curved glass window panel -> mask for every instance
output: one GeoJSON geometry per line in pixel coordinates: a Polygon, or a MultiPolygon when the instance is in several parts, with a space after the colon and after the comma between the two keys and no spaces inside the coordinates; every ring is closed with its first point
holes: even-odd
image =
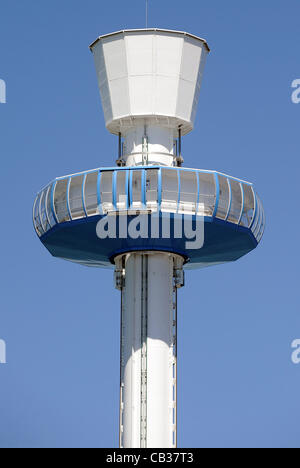
{"type": "Polygon", "coordinates": [[[85,217],[85,215],[83,205],[82,192],[82,188],[84,177],[84,175],[82,175],[78,176],[72,177],[69,194],[69,200],[70,208],[72,219],[77,219],[85,217]]]}
{"type": "Polygon", "coordinates": [[[54,197],[54,206],[57,218],[59,222],[60,223],[68,221],[70,221],[70,219],[67,208],[67,197],[68,179],[63,179],[58,181],[57,182],[54,197]]]}
{"type": "Polygon", "coordinates": [[[216,189],[214,175],[210,173],[199,173],[199,202],[198,207],[197,214],[201,216],[212,216],[214,211],[216,198],[216,189]]]}
{"type": "Polygon", "coordinates": [[[39,233],[39,232],[37,228],[38,222],[38,204],[39,194],[35,199],[34,203],[33,212],[33,221],[34,227],[37,233],[38,235],[39,233]]]}
{"type": "Polygon", "coordinates": [[[261,209],[259,205],[259,214],[257,219],[257,223],[255,229],[253,233],[256,238],[257,239],[260,227],[261,219],[261,209]]]}
{"type": "Polygon", "coordinates": [[[47,201],[50,189],[51,189],[50,185],[48,188],[44,190],[42,194],[41,205],[41,214],[42,226],[45,232],[47,232],[50,228],[51,227],[48,220],[47,207],[47,201]]]}
{"type": "Polygon", "coordinates": [[[261,228],[263,216],[263,212],[262,205],[260,199],[257,194],[258,213],[258,216],[256,225],[254,231],[254,235],[257,239],[261,228]]]}
{"type": "Polygon", "coordinates": [[[35,228],[38,235],[41,236],[44,232],[41,225],[39,211],[40,206],[40,202],[41,192],[37,197],[35,202],[34,209],[34,218],[33,216],[34,224],[35,228]]]}
{"type": "Polygon", "coordinates": [[[156,209],[158,204],[158,170],[147,170],[146,173],[146,200],[147,208],[154,209],[156,209]]]}
{"type": "Polygon", "coordinates": [[[196,210],[198,195],[198,188],[197,175],[195,171],[181,171],[180,176],[180,194],[179,209],[179,213],[195,214],[196,210]]]}
{"type": "Polygon", "coordinates": [[[52,228],[56,223],[56,221],[53,215],[52,208],[51,197],[52,199],[52,189],[53,185],[51,185],[48,192],[46,204],[48,218],[50,223],[50,227],[52,228]]]}
{"type": "Polygon", "coordinates": [[[263,232],[264,221],[263,220],[264,216],[263,209],[261,209],[261,215],[260,222],[258,227],[256,236],[257,240],[257,242],[259,242],[262,236],[263,232]]]}
{"type": "Polygon", "coordinates": [[[265,227],[265,214],[262,206],[262,219],[259,231],[257,240],[259,241],[257,242],[260,242],[262,237],[264,233],[265,227]]]}
{"type": "Polygon", "coordinates": [[[118,171],[117,174],[117,184],[116,201],[117,209],[122,211],[126,211],[128,203],[127,190],[126,183],[127,185],[126,171],[118,171]]]}
{"type": "Polygon", "coordinates": [[[87,174],[84,192],[85,196],[85,203],[86,211],[88,216],[93,216],[99,214],[98,205],[97,190],[98,172],[93,172],[88,174],[87,174]]]}
{"type": "Polygon", "coordinates": [[[48,227],[48,223],[47,219],[45,201],[46,201],[47,189],[46,189],[42,191],[40,199],[40,217],[42,230],[45,232],[49,229],[48,227]]]}
{"type": "Polygon", "coordinates": [[[232,195],[231,202],[231,206],[228,218],[228,222],[229,221],[236,224],[238,223],[241,215],[242,205],[242,195],[241,186],[240,182],[239,182],[235,180],[230,180],[231,189],[232,195]]]}
{"type": "Polygon", "coordinates": [[[251,186],[247,184],[243,184],[244,199],[244,203],[242,216],[240,224],[241,225],[245,227],[250,227],[253,218],[254,212],[254,202],[255,204],[253,190],[251,186]]]}
{"type": "Polygon", "coordinates": [[[257,230],[258,225],[260,217],[260,207],[259,198],[256,193],[256,206],[255,217],[254,222],[252,227],[252,231],[254,235],[257,230]]]}
{"type": "Polygon", "coordinates": [[[111,171],[102,171],[101,174],[100,192],[102,207],[103,212],[106,213],[112,211],[114,211],[113,200],[113,172],[111,171]]]}
{"type": "Polygon", "coordinates": [[[132,193],[132,205],[131,205],[133,209],[137,209],[139,210],[145,208],[143,205],[142,200],[142,170],[132,171],[132,189],[131,187],[132,193]]]}
{"type": "Polygon", "coordinates": [[[215,217],[225,220],[227,216],[229,208],[230,194],[229,180],[224,176],[218,175],[219,183],[219,200],[218,209],[215,217]]]}
{"type": "Polygon", "coordinates": [[[44,232],[46,231],[45,226],[46,228],[46,213],[45,204],[45,200],[46,190],[42,191],[40,201],[40,215],[42,228],[44,232]]]}
{"type": "Polygon", "coordinates": [[[178,199],[179,193],[178,174],[177,170],[173,170],[163,169],[162,172],[162,197],[161,210],[164,211],[177,213],[178,199]]]}

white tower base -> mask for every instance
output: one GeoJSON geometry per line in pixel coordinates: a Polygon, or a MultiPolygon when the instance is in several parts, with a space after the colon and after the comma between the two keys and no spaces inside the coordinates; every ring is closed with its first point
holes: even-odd
{"type": "Polygon", "coordinates": [[[176,422],[177,372],[176,364],[177,348],[177,288],[183,286],[183,258],[173,254],[161,253],[142,252],[119,256],[116,260],[116,287],[122,291],[121,324],[121,361],[120,406],[120,448],[175,448],[177,444],[176,422]]]}

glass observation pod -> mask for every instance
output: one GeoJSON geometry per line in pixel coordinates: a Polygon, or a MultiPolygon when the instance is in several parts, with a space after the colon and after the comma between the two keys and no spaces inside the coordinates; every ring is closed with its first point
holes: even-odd
{"type": "Polygon", "coordinates": [[[43,236],[58,224],[66,223],[91,217],[105,215],[109,213],[126,211],[130,213],[143,211],[152,212],[158,211],[170,213],[197,215],[221,220],[227,223],[251,230],[258,244],[263,236],[265,225],[265,216],[261,201],[253,188],[252,184],[214,171],[206,171],[193,169],[153,167],[104,169],[99,169],[56,179],[38,194],[34,203],[33,216],[34,227],[39,237],[43,236]]]}

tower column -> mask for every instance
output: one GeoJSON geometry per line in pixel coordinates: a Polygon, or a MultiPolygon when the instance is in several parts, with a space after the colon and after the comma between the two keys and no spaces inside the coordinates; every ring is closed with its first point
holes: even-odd
{"type": "Polygon", "coordinates": [[[172,127],[168,128],[153,122],[151,118],[140,119],[142,123],[138,124],[138,123],[132,128],[127,129],[124,133],[124,153],[123,158],[127,166],[157,165],[168,166],[172,166],[176,165],[176,156],[174,149],[174,139],[177,138],[178,132],[175,128],[172,127]]]}
{"type": "Polygon", "coordinates": [[[120,446],[124,448],[169,448],[176,447],[176,402],[177,390],[176,386],[177,372],[176,366],[177,344],[177,288],[183,286],[183,259],[176,255],[165,253],[154,253],[134,253],[118,257],[116,261],[116,279],[117,287],[122,290],[121,324],[121,368],[120,391],[120,446]]]}

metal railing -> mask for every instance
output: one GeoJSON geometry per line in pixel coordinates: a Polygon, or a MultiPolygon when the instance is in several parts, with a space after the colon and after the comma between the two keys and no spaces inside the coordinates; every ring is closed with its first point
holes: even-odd
{"type": "Polygon", "coordinates": [[[261,201],[253,189],[252,184],[217,172],[182,168],[152,167],[101,169],[59,178],[47,186],[37,195],[33,210],[33,219],[35,230],[40,238],[57,224],[74,221],[88,217],[105,214],[115,211],[140,210],[161,211],[211,217],[251,230],[257,241],[261,240],[265,225],[265,216],[261,201]]]}

